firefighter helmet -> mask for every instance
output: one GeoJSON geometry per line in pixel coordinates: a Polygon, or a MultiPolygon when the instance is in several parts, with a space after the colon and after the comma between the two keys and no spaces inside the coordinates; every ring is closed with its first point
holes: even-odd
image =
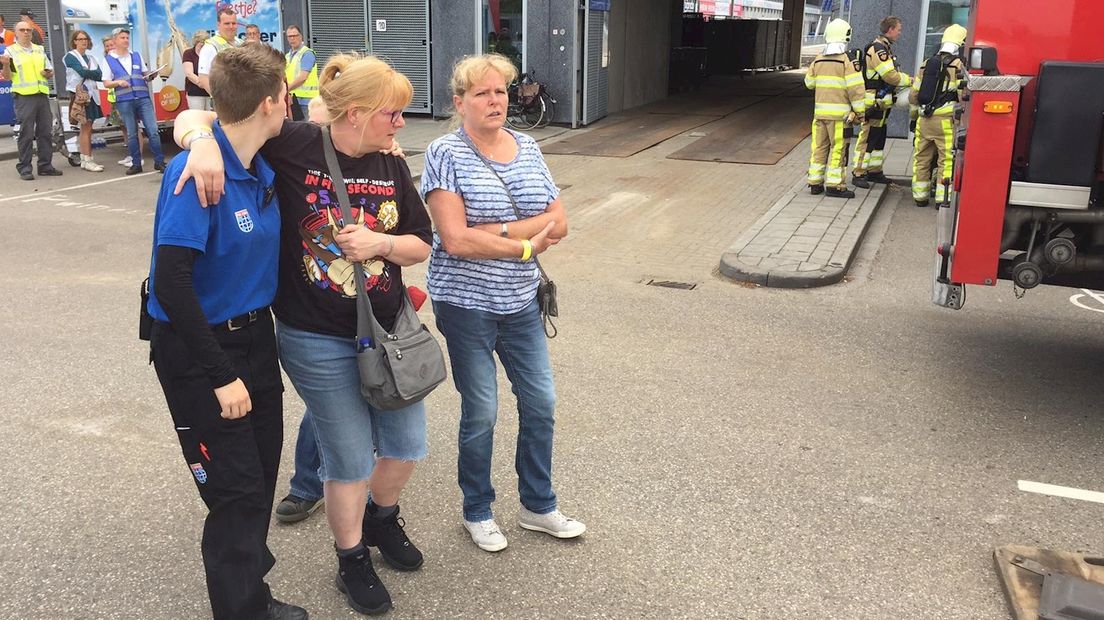
{"type": "Polygon", "coordinates": [[[952,43],[960,46],[964,46],[967,36],[967,28],[957,24],[952,24],[945,29],[942,38],[942,43],[952,43]]]}
{"type": "Polygon", "coordinates": [[[846,43],[850,41],[852,32],[850,24],[844,20],[837,18],[831,21],[827,26],[825,30],[825,39],[826,43],[846,43]]]}

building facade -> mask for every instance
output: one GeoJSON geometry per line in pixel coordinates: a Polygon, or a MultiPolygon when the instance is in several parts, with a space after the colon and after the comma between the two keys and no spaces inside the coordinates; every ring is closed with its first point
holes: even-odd
{"type": "MultiPolygon", "coordinates": [[[[586,125],[609,114],[667,97],[672,48],[682,44],[683,18],[687,8],[685,0],[353,0],[283,0],[282,9],[284,22],[304,25],[309,43],[323,60],[337,50],[362,49],[384,57],[411,78],[418,95],[407,112],[447,116],[453,107],[447,82],[454,62],[468,54],[494,51],[510,57],[520,69],[546,85],[556,100],[554,122],[573,126],[586,125]]],[[[805,25],[804,3],[796,0],[731,0],[712,3],[709,11],[726,10],[725,18],[744,19],[759,17],[775,21],[790,14],[795,38],[778,46],[792,48],[796,59],[805,25]]]]}

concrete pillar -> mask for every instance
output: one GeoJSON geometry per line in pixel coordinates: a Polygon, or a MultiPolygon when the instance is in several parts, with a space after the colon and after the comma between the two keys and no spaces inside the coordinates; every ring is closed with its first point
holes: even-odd
{"type": "MultiPolygon", "coordinates": [[[[927,26],[919,23],[923,3],[916,0],[852,0],[851,9],[852,43],[854,47],[864,47],[880,33],[879,23],[882,18],[891,15],[901,18],[903,23],[902,34],[893,48],[903,70],[914,76],[918,67],[915,61],[921,31],[927,26]]],[[[908,112],[902,109],[895,109],[890,117],[887,132],[890,137],[899,138],[908,137],[908,112]]]]}

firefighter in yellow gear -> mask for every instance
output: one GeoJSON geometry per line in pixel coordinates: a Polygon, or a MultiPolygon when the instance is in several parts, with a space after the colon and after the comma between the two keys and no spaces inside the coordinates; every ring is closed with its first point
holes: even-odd
{"type": "Polygon", "coordinates": [[[892,48],[902,32],[902,21],[897,16],[888,16],[880,22],[881,35],[865,48],[862,65],[864,70],[866,114],[861,126],[856,147],[853,181],[857,187],[868,188],[871,183],[889,183],[883,172],[884,152],[887,135],[886,123],[891,109],[896,100],[896,90],[909,87],[912,81],[909,75],[901,70],[892,48]]]}
{"type": "Polygon", "coordinates": [[[851,26],[843,19],[834,19],[828,25],[825,32],[826,46],[824,51],[815,58],[805,77],[805,87],[815,91],[814,119],[812,123],[812,150],[808,175],[808,183],[812,194],[826,193],[830,196],[849,198],[854,197],[854,192],[848,189],[844,176],[849,140],[844,137],[846,126],[860,121],[864,112],[864,82],[852,59],[848,57],[846,48],[851,36],[851,26]]]}
{"type": "Polygon", "coordinates": [[[935,176],[934,198],[937,204],[949,203],[951,182],[953,174],[954,145],[957,122],[955,108],[965,89],[967,71],[959,53],[965,43],[968,30],[957,24],[946,27],[939,52],[921,65],[910,93],[910,108],[915,125],[915,132],[912,193],[918,207],[926,207],[933,192],[932,183],[935,176]],[[935,84],[925,89],[924,79],[931,79],[934,69],[925,77],[925,71],[929,63],[941,63],[935,84]]]}

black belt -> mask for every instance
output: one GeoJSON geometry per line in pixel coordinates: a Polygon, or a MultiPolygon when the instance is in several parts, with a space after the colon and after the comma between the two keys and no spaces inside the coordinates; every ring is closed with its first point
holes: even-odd
{"type": "Polygon", "coordinates": [[[269,308],[266,306],[234,317],[224,322],[217,323],[212,325],[213,328],[224,328],[231,332],[239,330],[248,326],[254,323],[268,313],[269,308]]]}

